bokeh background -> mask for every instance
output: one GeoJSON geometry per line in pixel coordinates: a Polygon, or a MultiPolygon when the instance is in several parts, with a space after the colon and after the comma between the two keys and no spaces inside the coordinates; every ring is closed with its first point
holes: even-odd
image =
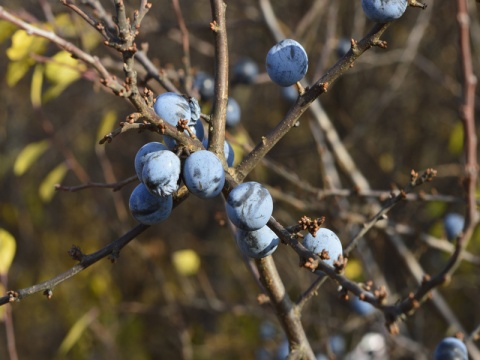
{"type": "MultiPolygon", "coordinates": [[[[147,230],[124,249],[115,265],[105,259],[54,289],[51,301],[38,294],[12,305],[16,346],[20,359],[273,359],[284,354],[285,340],[279,323],[268,305],[258,303],[259,288],[235,244],[224,213],[223,198],[206,201],[191,197],[174,211],[168,220],[147,230]]],[[[111,144],[99,145],[98,141],[134,110],[130,104],[101,87],[94,71],[64,57],[55,45],[18,33],[16,28],[0,21],[0,227],[12,234],[16,242],[16,256],[3,282],[7,290],[27,287],[59,274],[76,263],[66,253],[73,243],[89,254],[123,234],[137,224],[128,212],[128,199],[135,182],[116,192],[98,187],[77,192],[55,192],[55,183],[72,186],[89,182],[117,182],[134,175],[133,159],[137,150],[148,141],[162,141],[158,134],[131,131],[116,137],[111,144]]],[[[372,48],[321,97],[321,102],[347,150],[373,189],[385,191],[408,184],[411,169],[437,168],[438,177],[420,190],[454,197],[453,201],[406,201],[390,211],[388,222],[428,274],[437,272],[447,260],[449,255],[424,243],[425,234],[446,242],[442,219],[448,212],[464,212],[462,184],[462,128],[457,114],[461,98],[460,67],[455,1],[429,2],[426,11],[411,8],[385,32],[388,49],[372,48]]],[[[327,187],[320,159],[326,149],[313,135],[309,123],[316,119],[307,111],[299,123],[268,156],[269,163],[260,165],[248,178],[269,186],[275,199],[274,216],[285,225],[293,225],[301,216],[326,217],[325,226],[336,232],[346,245],[374,211],[369,200],[363,197],[316,197],[304,184],[320,189],[327,187]],[[303,181],[289,180],[279,174],[279,167],[303,181]]],[[[336,353],[338,359],[355,349],[365,334],[375,332],[383,336],[390,359],[427,358],[440,339],[459,330],[447,323],[435,307],[428,303],[402,325],[400,335],[392,338],[385,332],[382,315],[375,312],[366,316],[354,311],[350,303],[340,299],[335,283],[328,281],[304,308],[303,323],[316,353],[336,353]],[[343,351],[334,347],[343,341],[343,351]]],[[[244,56],[253,59],[261,69],[256,84],[231,87],[229,94],[239,102],[242,112],[241,126],[228,133],[239,163],[248,144],[254,144],[279,122],[292,104],[264,72],[265,55],[275,41],[262,15],[262,1],[227,1],[230,68],[244,56]]],[[[284,34],[303,44],[309,56],[308,81],[314,81],[338,60],[338,46],[347,38],[361,39],[373,25],[365,18],[359,1],[280,1],[271,4],[284,34]]],[[[387,281],[391,303],[413,291],[417,285],[384,228],[373,228],[362,242],[366,252],[354,251],[346,275],[357,281],[387,281]]],[[[116,52],[103,46],[101,37],[57,1],[3,1],[2,6],[28,21],[53,30],[99,58],[122,79],[121,60],[116,52]]],[[[148,58],[175,78],[183,69],[181,35],[171,1],[156,0],[144,21],[137,42],[148,43],[148,58]]],[[[478,257],[463,263],[449,285],[439,290],[466,330],[473,331],[480,322],[478,257]]],[[[209,1],[184,1],[179,1],[190,36],[192,71],[214,72],[214,53],[209,1]]],[[[296,300],[316,278],[299,266],[296,254],[282,244],[274,255],[289,295],[296,300]]],[[[479,4],[471,1],[473,62],[478,75],[480,63],[479,4]]],[[[8,358],[5,322],[0,322],[0,359],[8,358]]],[[[352,189],[351,178],[338,167],[343,188],[352,189]]],[[[476,233],[467,250],[478,254],[480,241],[476,233]]],[[[157,94],[164,90],[151,79],[147,85],[157,94]]],[[[106,11],[114,12],[112,2],[102,1],[106,11]]],[[[139,2],[127,1],[130,14],[139,2]]],[[[204,102],[203,111],[208,114],[210,103],[204,102]]]]}

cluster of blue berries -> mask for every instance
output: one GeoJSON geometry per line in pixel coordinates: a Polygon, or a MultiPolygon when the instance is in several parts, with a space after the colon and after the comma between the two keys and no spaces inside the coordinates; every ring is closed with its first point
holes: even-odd
{"type": "MultiPolygon", "coordinates": [[[[181,160],[175,152],[177,145],[174,139],[164,135],[164,143],[152,142],[145,145],[137,152],[135,159],[135,169],[140,183],[133,191],[130,198],[130,211],[137,221],[149,225],[158,223],[166,219],[172,211],[173,197],[182,181],[192,194],[203,199],[213,198],[220,194],[225,185],[225,171],[221,162],[215,154],[206,150],[198,150],[181,160]]],[[[226,197],[226,212],[229,219],[237,227],[236,240],[239,248],[247,257],[260,258],[273,254],[280,242],[279,238],[267,225],[273,211],[273,200],[268,190],[257,182],[245,182],[235,187],[226,197]]],[[[288,87],[301,80],[305,76],[308,66],[308,60],[306,52],[298,42],[288,39],[275,45],[267,54],[266,63],[267,72],[273,81],[283,87],[288,87]]],[[[178,128],[180,120],[186,133],[195,135],[207,149],[208,143],[200,117],[201,111],[198,101],[192,97],[187,97],[171,92],[167,92],[158,96],[154,104],[154,111],[166,122],[178,128]]],[[[342,244],[333,232],[327,229],[320,229],[315,236],[309,234],[305,236],[304,245],[314,253],[328,252],[327,263],[332,266],[342,253],[342,244]]],[[[257,65],[248,59],[243,59],[235,65],[233,81],[238,84],[252,84],[259,72],[257,65]]],[[[204,73],[199,73],[194,83],[203,101],[213,96],[213,80],[204,73]]],[[[227,106],[226,127],[234,127],[240,122],[240,107],[233,98],[229,98],[227,106]]],[[[233,166],[234,156],[232,147],[225,140],[224,151],[228,166],[233,166]]]]}
{"type": "MultiPolygon", "coordinates": [[[[168,136],[164,136],[165,145],[158,142],[152,142],[145,145],[137,152],[135,159],[135,169],[140,183],[131,194],[129,205],[132,215],[137,221],[149,225],[158,223],[166,219],[170,214],[173,203],[172,196],[178,189],[182,179],[191,193],[201,198],[212,198],[218,195],[224,187],[225,175],[221,161],[212,153],[205,150],[197,151],[186,158],[183,164],[177,154],[172,151],[176,145],[176,141],[168,136]]],[[[186,97],[170,92],[166,92],[157,97],[154,107],[155,112],[165,121],[175,127],[180,120],[184,120],[191,133],[196,135],[199,140],[204,140],[204,130],[200,118],[200,107],[196,99],[186,97]]],[[[233,164],[233,152],[232,150],[231,160],[233,164]]]]}

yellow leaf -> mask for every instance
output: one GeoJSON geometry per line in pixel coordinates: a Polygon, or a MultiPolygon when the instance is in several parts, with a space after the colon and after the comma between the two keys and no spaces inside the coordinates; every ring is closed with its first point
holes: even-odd
{"type": "Polygon", "coordinates": [[[21,152],[20,152],[15,161],[13,170],[15,175],[20,176],[24,174],[30,167],[49,147],[49,140],[43,140],[41,141],[28,144],[21,152]]]}
{"type": "Polygon", "coordinates": [[[85,51],[90,52],[99,44],[101,39],[99,36],[98,32],[93,29],[93,28],[89,26],[89,27],[86,28],[86,31],[82,32],[81,39],[82,44],[85,51]]]}
{"type": "Polygon", "coordinates": [[[98,316],[99,312],[97,308],[92,308],[79,319],[77,321],[71,328],[65,337],[60,346],[58,350],[58,354],[60,358],[64,358],[65,356],[77,342],[78,342],[82,335],[94,320],[95,321],[98,316]]]}
{"type": "Polygon", "coordinates": [[[7,21],[0,21],[0,43],[11,37],[11,36],[17,28],[15,25],[7,21]]]}
{"type": "Polygon", "coordinates": [[[45,77],[53,84],[45,93],[43,100],[46,102],[57,97],[72,83],[80,78],[82,73],[85,69],[85,65],[72,57],[70,53],[62,50],[55,54],[51,59],[52,61],[46,63],[45,68],[45,77]]]}
{"type": "Polygon", "coordinates": [[[379,165],[382,170],[386,172],[390,172],[393,170],[394,166],[394,158],[392,154],[388,153],[382,153],[379,158],[379,165]]]}
{"type": "Polygon", "coordinates": [[[68,167],[63,163],[61,163],[51,171],[49,173],[44,179],[40,185],[39,190],[39,194],[41,199],[45,202],[49,202],[53,197],[55,193],[55,185],[61,182],[68,171],[68,167]]]}
{"type": "Polygon", "coordinates": [[[349,259],[348,264],[345,268],[345,276],[355,281],[360,281],[363,277],[363,269],[362,265],[360,261],[355,259],[349,259]]]}
{"type": "Polygon", "coordinates": [[[450,135],[448,148],[451,153],[456,155],[460,154],[463,150],[464,136],[462,123],[459,120],[455,125],[451,132],[451,135],[450,135]]]}
{"type": "Polygon", "coordinates": [[[73,21],[71,14],[65,12],[65,13],[58,14],[55,18],[55,22],[56,28],[58,28],[60,33],[65,37],[75,37],[79,34],[77,30],[76,25],[73,21]]]}
{"type": "Polygon", "coordinates": [[[0,274],[7,274],[8,271],[15,255],[16,247],[16,242],[14,236],[4,229],[0,227],[0,274]]]}
{"type": "Polygon", "coordinates": [[[197,273],[200,267],[200,259],[197,253],[193,250],[189,249],[182,250],[176,251],[172,254],[173,264],[178,273],[186,276],[193,275],[197,273]]]}
{"type": "Polygon", "coordinates": [[[45,75],[48,80],[55,84],[65,84],[67,85],[78,79],[80,76],[80,71],[84,70],[85,67],[78,60],[73,58],[70,53],[62,50],[55,54],[51,59],[51,61],[46,64],[45,75]]]}
{"type": "Polygon", "coordinates": [[[55,23],[56,27],[60,29],[60,33],[65,37],[70,38],[81,38],[80,42],[82,45],[82,49],[89,52],[95,48],[99,44],[102,39],[97,30],[96,30],[91,26],[87,24],[81,19],[72,15],[71,13],[61,13],[55,17],[55,23]]]}
{"type": "Polygon", "coordinates": [[[114,110],[109,110],[104,114],[99,127],[98,129],[97,138],[99,139],[103,138],[106,134],[111,132],[112,129],[117,121],[117,114],[114,110]]]}
{"type": "Polygon", "coordinates": [[[440,220],[435,222],[429,227],[428,234],[435,237],[440,238],[444,237],[445,236],[445,232],[444,228],[443,221],[440,220]]]}
{"type": "Polygon", "coordinates": [[[8,58],[12,61],[17,61],[22,60],[26,58],[30,58],[30,54],[34,53],[36,54],[40,54],[44,52],[46,46],[47,40],[43,38],[28,35],[25,30],[17,30],[12,37],[12,43],[10,47],[6,51],[8,58]]]}
{"type": "Polygon", "coordinates": [[[445,202],[435,201],[431,201],[433,202],[428,202],[425,207],[425,210],[428,215],[433,218],[438,218],[444,215],[447,209],[447,205],[445,202]]]}
{"type": "Polygon", "coordinates": [[[20,79],[27,73],[32,64],[32,60],[30,58],[26,58],[21,60],[12,62],[8,64],[6,76],[7,86],[11,87],[15,86],[20,79]]]}
{"type": "Polygon", "coordinates": [[[36,65],[34,69],[34,73],[33,73],[31,86],[30,93],[31,100],[33,107],[37,108],[41,106],[42,85],[43,83],[43,69],[44,71],[43,65],[36,65]]]}

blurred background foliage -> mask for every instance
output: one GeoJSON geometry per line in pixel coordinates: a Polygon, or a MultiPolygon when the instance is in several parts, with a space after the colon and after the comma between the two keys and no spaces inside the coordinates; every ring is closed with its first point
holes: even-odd
{"type": "MultiPolygon", "coordinates": [[[[259,288],[242,260],[225,220],[222,198],[206,202],[191,196],[167,221],[146,231],[121,252],[118,262],[112,266],[106,259],[54,289],[53,298],[48,301],[39,294],[12,305],[17,350],[21,359],[228,359],[275,358],[284,341],[280,325],[268,307],[258,303],[259,288]]],[[[3,270],[4,287],[17,290],[51,278],[75,264],[66,253],[73,243],[88,253],[99,249],[135,225],[128,212],[128,199],[134,183],[117,192],[106,189],[88,189],[78,192],[55,192],[55,183],[72,186],[88,182],[116,182],[134,175],[133,160],[136,152],[145,142],[161,140],[156,134],[129,132],[115,138],[111,144],[99,145],[98,141],[133,111],[128,103],[106,91],[98,82],[95,73],[46,40],[35,38],[5,22],[0,22],[0,125],[0,227],[16,240],[16,253],[11,267],[3,270]]],[[[421,242],[421,233],[445,239],[441,218],[449,211],[462,212],[462,128],[457,115],[461,93],[455,2],[429,2],[427,11],[411,9],[384,34],[389,49],[370,49],[320,100],[342,140],[373,189],[389,191],[393,184],[406,185],[411,169],[437,168],[439,176],[421,191],[457,196],[460,202],[404,202],[389,213],[390,222],[410,228],[401,238],[428,272],[438,271],[449,256],[421,242]]],[[[455,332],[429,303],[406,321],[400,337],[391,338],[384,332],[382,315],[361,316],[339,297],[334,282],[327,282],[304,310],[303,321],[315,352],[326,353],[333,350],[328,340],[331,335],[342,335],[349,352],[366,332],[375,331],[385,335],[391,359],[407,359],[428,354],[442,337],[455,332]]],[[[282,1],[272,3],[284,33],[303,44],[311,59],[307,76],[311,81],[338,60],[336,49],[341,39],[362,38],[373,25],[364,16],[359,2],[282,1]]],[[[337,204],[343,199],[334,197],[318,200],[300,185],[289,181],[262,165],[248,177],[276,189],[274,216],[285,225],[292,225],[303,215],[314,217],[326,216],[326,227],[336,230],[345,245],[372,212],[365,198],[349,198],[348,211],[337,204]]],[[[123,78],[119,54],[103,46],[101,36],[56,1],[3,1],[2,5],[28,21],[55,32],[102,59],[109,69],[123,78]]],[[[242,126],[229,132],[239,162],[248,137],[255,143],[281,119],[291,105],[263,72],[255,85],[233,87],[229,92],[242,106],[242,126]]],[[[250,0],[228,1],[227,14],[231,66],[244,56],[253,59],[264,72],[265,55],[274,42],[262,16],[258,2],[250,0]]],[[[182,49],[179,30],[170,1],[157,0],[144,22],[137,42],[148,43],[148,57],[172,75],[182,67],[182,49]]],[[[326,185],[321,173],[318,147],[308,124],[311,114],[306,112],[299,127],[291,131],[267,157],[319,189],[326,185]]],[[[466,329],[473,330],[480,321],[478,264],[463,263],[449,286],[439,289],[466,329]]],[[[209,25],[211,18],[209,1],[179,1],[190,33],[192,70],[213,73],[213,43],[209,25]]],[[[391,290],[389,302],[405,297],[416,285],[383,229],[372,229],[365,238],[391,290]]],[[[296,300],[316,277],[298,266],[298,258],[282,245],[274,255],[290,296],[296,300]]],[[[480,65],[479,4],[471,1],[473,60],[477,71],[480,65]]],[[[375,276],[365,271],[365,257],[355,252],[346,271],[348,276],[360,282],[375,276]]],[[[5,326],[0,326],[0,358],[7,358],[5,326]]],[[[468,249],[478,253],[480,243],[476,234],[468,249]]],[[[163,90],[151,79],[148,84],[157,94],[163,90]]],[[[341,174],[344,188],[352,188],[347,176],[341,174]]],[[[103,1],[105,8],[114,12],[111,2],[103,1]]],[[[127,1],[130,11],[140,2],[127,1]]],[[[206,113],[210,104],[203,104],[206,113]]]]}

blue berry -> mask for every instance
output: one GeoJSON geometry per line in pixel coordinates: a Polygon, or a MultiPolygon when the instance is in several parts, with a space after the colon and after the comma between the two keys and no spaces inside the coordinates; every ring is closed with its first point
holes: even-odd
{"type": "Polygon", "coordinates": [[[137,153],[135,157],[135,162],[134,160],[136,174],[140,181],[142,181],[142,173],[145,162],[147,155],[153,152],[159,151],[168,149],[164,145],[158,142],[151,142],[142,146],[137,153]]]}
{"type": "Polygon", "coordinates": [[[448,240],[452,241],[453,240],[463,231],[464,223],[465,220],[463,216],[459,214],[455,213],[449,213],[445,216],[444,221],[444,226],[446,235],[448,240]]]}
{"type": "Polygon", "coordinates": [[[142,173],[142,178],[145,185],[152,194],[158,196],[165,196],[172,195],[178,188],[178,181],[180,176],[181,166],[179,158],[172,152],[168,150],[164,150],[152,153],[147,156],[142,173]]]}
{"type": "Polygon", "coordinates": [[[252,60],[248,58],[243,58],[235,64],[233,71],[233,83],[238,84],[244,84],[248,85],[254,83],[259,72],[258,65],[252,60]]]}
{"type": "Polygon", "coordinates": [[[141,223],[148,225],[152,225],[160,222],[168,218],[172,210],[173,204],[172,196],[160,197],[152,195],[147,189],[144,184],[139,184],[133,191],[129,200],[129,206],[132,216],[141,223]]]}
{"type": "Polygon", "coordinates": [[[227,215],[232,223],[239,228],[244,230],[251,231],[258,230],[266,225],[272,214],[273,210],[273,201],[271,196],[267,189],[257,182],[246,182],[239,185],[232,190],[227,197],[226,206],[227,215]]]}
{"type": "Polygon", "coordinates": [[[226,115],[226,126],[230,128],[232,128],[236,126],[240,121],[241,117],[241,110],[239,105],[237,101],[230,97],[228,99],[226,115]]]}
{"type": "Polygon", "coordinates": [[[248,231],[240,229],[237,229],[236,240],[239,247],[242,252],[249,257],[259,259],[272,254],[277,248],[280,242],[278,237],[268,226],[264,226],[258,230],[252,231],[248,231]]]}
{"type": "Polygon", "coordinates": [[[259,334],[261,339],[264,340],[274,340],[277,333],[277,330],[274,324],[274,323],[271,322],[267,320],[265,320],[260,324],[259,329],[259,334]]]}
{"type": "MultiPolygon", "coordinates": [[[[224,153],[227,163],[227,164],[229,167],[233,166],[234,160],[234,153],[233,149],[228,141],[225,140],[224,143],[224,153]]],[[[202,142],[203,146],[207,149],[208,149],[208,139],[209,138],[205,137],[202,142]]]]}
{"type": "Polygon", "coordinates": [[[434,360],[468,360],[468,352],[466,347],[464,343],[458,339],[453,337],[446,337],[438,344],[435,350],[434,355],[434,360]]]}
{"type": "Polygon", "coordinates": [[[351,48],[351,40],[350,40],[347,38],[341,38],[338,42],[337,44],[336,51],[338,57],[341,58],[346,55],[351,48]]]}
{"type": "Polygon", "coordinates": [[[329,342],[330,348],[333,353],[336,357],[337,358],[341,359],[346,349],[346,341],[343,335],[337,334],[336,334],[329,337],[329,342]]]}
{"type": "Polygon", "coordinates": [[[224,145],[224,152],[227,164],[229,167],[233,166],[234,160],[234,155],[235,155],[232,147],[229,142],[225,140],[224,145]]]}
{"type": "Polygon", "coordinates": [[[212,198],[218,195],[223,188],[225,181],[225,175],[223,167],[220,160],[212,152],[205,150],[200,150],[187,157],[184,164],[182,173],[185,184],[191,193],[201,198],[212,198]]]}
{"type": "Polygon", "coordinates": [[[375,307],[369,303],[365,301],[360,300],[357,296],[354,296],[350,303],[351,306],[354,311],[358,314],[363,316],[367,316],[375,311],[375,307]]]}
{"type": "Polygon", "coordinates": [[[299,94],[299,93],[295,86],[289,86],[287,87],[282,87],[281,90],[282,97],[290,103],[292,104],[296,102],[298,98],[299,94]]]}
{"type": "Polygon", "coordinates": [[[188,125],[194,125],[194,123],[191,119],[192,116],[189,102],[185,97],[172,92],[165,92],[157,97],[154,105],[154,109],[155,113],[165,121],[171,125],[176,126],[179,120],[188,120],[188,125]]]}
{"type": "Polygon", "coordinates": [[[191,97],[188,100],[190,108],[191,114],[189,125],[195,125],[200,118],[201,113],[201,109],[199,104],[197,100],[195,98],[191,97]]]}
{"type": "Polygon", "coordinates": [[[198,121],[195,125],[193,130],[196,136],[199,141],[203,141],[205,137],[205,132],[203,124],[201,121],[198,121]]]}
{"type": "Polygon", "coordinates": [[[362,0],[362,7],[367,17],[374,22],[383,23],[389,22],[397,19],[401,17],[405,11],[408,4],[408,0],[362,0]]]}
{"type": "Polygon", "coordinates": [[[202,101],[208,101],[214,97],[214,78],[204,72],[198,72],[195,77],[193,84],[193,88],[197,90],[200,96],[202,101]]]}
{"type": "Polygon", "coordinates": [[[306,248],[316,254],[320,254],[323,250],[327,250],[330,258],[323,261],[331,266],[334,266],[334,262],[338,260],[339,256],[343,253],[342,245],[339,238],[334,232],[326,228],[322,228],[317,231],[315,237],[309,233],[304,237],[303,244],[306,248]]]}
{"type": "Polygon", "coordinates": [[[266,58],[266,66],[267,72],[272,81],[283,87],[291,86],[302,79],[306,74],[308,67],[308,56],[304,49],[296,40],[287,39],[281,41],[270,49],[266,58]]]}

